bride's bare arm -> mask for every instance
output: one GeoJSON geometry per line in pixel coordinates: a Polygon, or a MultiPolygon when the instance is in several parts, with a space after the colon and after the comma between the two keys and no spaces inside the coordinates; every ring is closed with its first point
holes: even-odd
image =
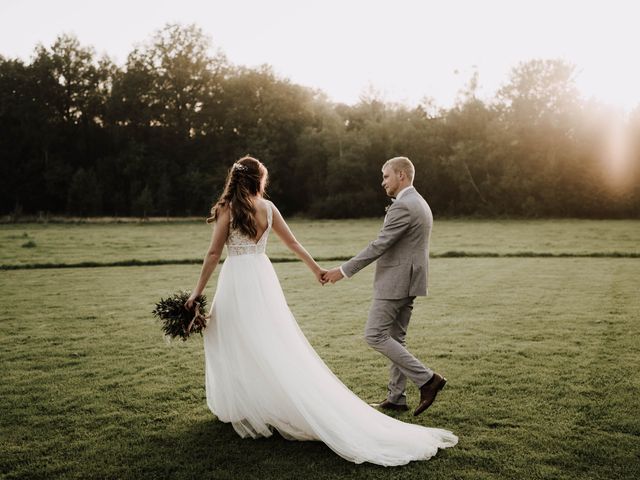
{"type": "Polygon", "coordinates": [[[297,255],[314,274],[318,280],[320,282],[324,284],[322,277],[326,270],[321,268],[313,258],[301,244],[297,240],[293,234],[277,208],[273,204],[273,222],[272,227],[274,231],[285,245],[289,249],[297,255]]]}
{"type": "Polygon", "coordinates": [[[230,213],[228,207],[224,207],[218,212],[218,217],[214,225],[210,245],[204,259],[199,279],[194,290],[185,305],[190,309],[196,297],[202,294],[209,280],[220,260],[223,248],[229,232],[230,213]]]}

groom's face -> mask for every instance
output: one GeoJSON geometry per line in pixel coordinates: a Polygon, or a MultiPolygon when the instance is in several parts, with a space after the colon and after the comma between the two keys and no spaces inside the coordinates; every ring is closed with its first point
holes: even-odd
{"type": "Polygon", "coordinates": [[[382,186],[386,192],[387,196],[391,197],[395,197],[399,190],[400,182],[399,174],[390,166],[386,166],[382,171],[382,179],[383,177],[382,186]]]}

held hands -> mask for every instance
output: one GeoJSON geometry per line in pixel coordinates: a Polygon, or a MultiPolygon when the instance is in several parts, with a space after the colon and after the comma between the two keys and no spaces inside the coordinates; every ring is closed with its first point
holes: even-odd
{"type": "Polygon", "coordinates": [[[317,271],[315,273],[316,278],[321,285],[325,285],[327,283],[335,283],[345,277],[344,276],[339,267],[337,267],[330,270],[328,270],[321,268],[317,271]]]}
{"type": "Polygon", "coordinates": [[[327,270],[322,268],[315,272],[314,273],[314,274],[316,278],[321,285],[323,285],[327,282],[324,280],[324,276],[327,272],[327,270]]]}
{"type": "Polygon", "coordinates": [[[339,267],[336,267],[326,272],[323,276],[323,284],[329,282],[333,284],[345,277],[344,276],[341,271],[339,267]]]}

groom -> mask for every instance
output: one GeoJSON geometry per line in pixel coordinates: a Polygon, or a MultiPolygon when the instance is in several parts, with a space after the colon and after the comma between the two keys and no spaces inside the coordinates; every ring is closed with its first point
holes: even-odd
{"type": "Polygon", "coordinates": [[[377,260],[374,282],[374,295],[365,330],[365,338],[368,344],[391,360],[390,375],[387,398],[376,406],[385,410],[408,411],[405,390],[407,377],[420,389],[420,400],[413,416],[420,414],[432,404],[437,394],[446,385],[446,379],[426,367],[405,348],[405,338],[415,297],[427,295],[429,242],[433,219],[429,205],[412,185],[415,172],[412,162],[407,157],[396,157],[387,161],[382,168],[382,186],[389,197],[395,198],[394,202],[388,209],[383,226],[376,239],[357,255],[342,265],[326,272],[323,281],[334,283],[345,277],[349,278],[371,263],[377,260]]]}

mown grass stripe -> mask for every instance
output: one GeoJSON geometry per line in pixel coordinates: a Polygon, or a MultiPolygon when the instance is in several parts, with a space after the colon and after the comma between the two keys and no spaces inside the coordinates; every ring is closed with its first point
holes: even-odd
{"type": "Polygon", "coordinates": [[[493,257],[500,258],[536,258],[540,257],[545,258],[640,258],[640,252],[563,252],[559,253],[543,252],[513,252],[507,253],[485,252],[448,251],[440,254],[432,254],[430,258],[452,258],[461,257],[484,258],[489,258],[493,257]]]}
{"type": "MultiPolygon", "coordinates": [[[[100,262],[90,261],[71,263],[42,263],[20,264],[8,264],[0,265],[0,270],[26,270],[49,269],[79,268],[122,267],[202,264],[202,259],[196,258],[194,259],[174,259],[140,260],[135,259],[107,262],[100,262]]],[[[448,251],[440,254],[432,254],[430,258],[640,258],[640,253],[634,252],[601,252],[579,253],[520,252],[508,253],[481,252],[448,251]]],[[[349,260],[350,256],[336,256],[334,257],[320,257],[315,260],[319,262],[337,262],[349,260]]],[[[298,258],[282,257],[269,258],[272,263],[278,263],[297,262],[298,258]]]]}

